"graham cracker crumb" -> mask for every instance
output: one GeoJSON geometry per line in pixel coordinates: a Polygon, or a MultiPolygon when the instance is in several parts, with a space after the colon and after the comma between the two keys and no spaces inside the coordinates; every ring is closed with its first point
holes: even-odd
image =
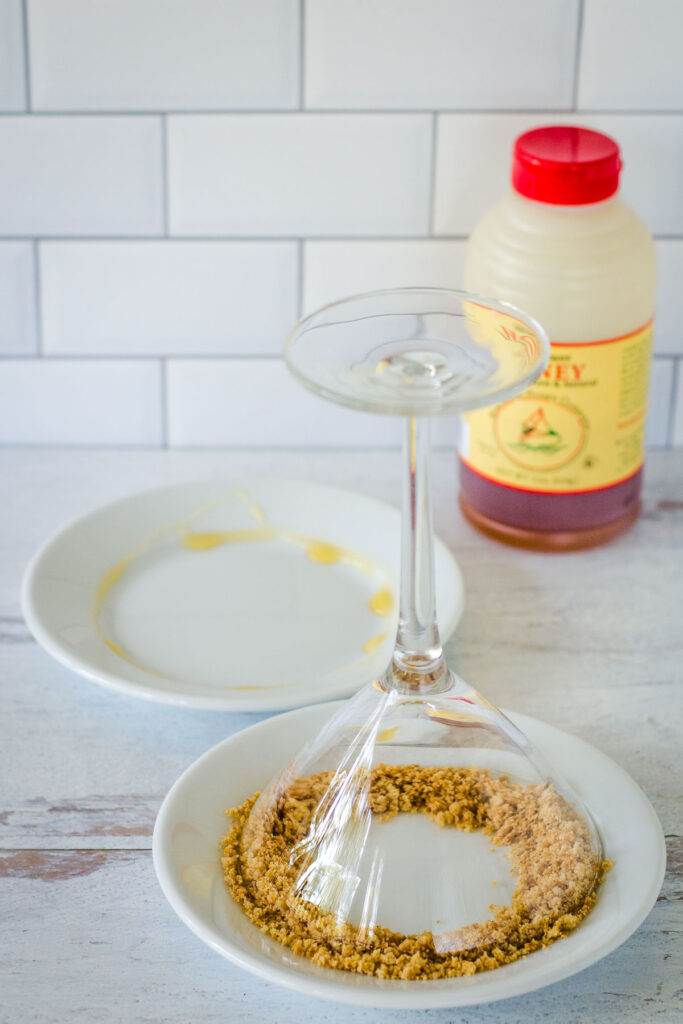
{"type": "Polygon", "coordinates": [[[401,813],[424,813],[442,827],[484,832],[494,846],[505,847],[516,886],[510,906],[491,906],[491,919],[438,934],[436,944],[433,932],[405,935],[378,925],[363,929],[351,923],[340,923],[335,914],[300,897],[296,886],[308,862],[292,850],[307,837],[314,812],[335,777],[331,771],[293,780],[262,807],[256,794],[228,812],[234,823],[221,842],[221,858],[227,890],[249,919],[269,936],[321,966],[389,979],[420,980],[462,976],[500,967],[565,936],[581,922],[594,905],[601,880],[611,864],[596,857],[586,822],[550,784],[521,785],[482,769],[378,765],[365,781],[366,805],[382,821],[401,813]]]}

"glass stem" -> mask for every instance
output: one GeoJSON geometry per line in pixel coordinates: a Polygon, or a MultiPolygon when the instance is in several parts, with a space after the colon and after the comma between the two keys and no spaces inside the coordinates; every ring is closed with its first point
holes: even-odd
{"type": "Polygon", "coordinates": [[[389,672],[392,678],[388,681],[398,688],[439,690],[447,686],[448,672],[445,662],[436,619],[432,506],[430,478],[430,421],[426,418],[408,417],[404,439],[404,473],[403,498],[400,610],[395,650],[389,672]]]}

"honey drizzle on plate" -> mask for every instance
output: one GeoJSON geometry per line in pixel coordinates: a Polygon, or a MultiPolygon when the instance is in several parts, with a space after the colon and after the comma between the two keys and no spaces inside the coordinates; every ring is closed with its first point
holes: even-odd
{"type": "MultiPolygon", "coordinates": [[[[262,542],[278,539],[303,549],[309,561],[322,565],[345,564],[371,576],[381,570],[379,566],[363,556],[328,541],[270,525],[265,511],[246,491],[240,490],[233,492],[259,526],[221,531],[193,531],[187,528],[190,522],[219,505],[219,501],[207,503],[186,517],[181,523],[162,528],[149,541],[134,552],[123,557],[104,573],[96,588],[93,606],[93,618],[95,630],[100,640],[113,654],[137,668],[159,678],[161,673],[137,660],[119,643],[108,635],[102,624],[101,617],[106,602],[112,590],[136,561],[169,535],[179,537],[180,544],[185,550],[197,552],[209,551],[228,544],[262,542]]],[[[375,592],[368,600],[368,608],[377,616],[386,617],[391,615],[395,606],[393,592],[387,585],[375,592]]],[[[387,633],[381,633],[369,638],[362,646],[364,655],[371,655],[387,641],[387,633]]],[[[285,684],[254,684],[228,687],[233,690],[250,691],[275,688],[285,684]]]]}

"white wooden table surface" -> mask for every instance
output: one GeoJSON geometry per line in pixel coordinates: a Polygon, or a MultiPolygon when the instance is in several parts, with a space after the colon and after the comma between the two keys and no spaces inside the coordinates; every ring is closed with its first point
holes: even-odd
{"type": "MultiPolygon", "coordinates": [[[[22,451],[0,451],[0,642],[0,1021],[4,1024],[132,1022],[285,1024],[305,1020],[335,1024],[408,1022],[408,1013],[366,1010],[313,1001],[259,981],[210,952],[180,923],[159,892],[149,848],[156,809],[177,775],[205,749],[261,716],[184,711],[117,696],[87,683],[56,664],[33,642],[20,617],[19,583],[27,559],[48,534],[70,518],[111,499],[142,488],[186,479],[259,473],[332,482],[398,502],[398,453],[22,451]]],[[[526,997],[462,1011],[432,1011],[421,1016],[435,1022],[641,1024],[648,1021],[677,1024],[683,1020],[683,842],[681,835],[683,677],[683,452],[650,455],[644,515],[631,533],[613,545],[588,553],[555,557],[518,552],[485,540],[462,522],[457,511],[454,457],[441,451],[435,461],[437,530],[458,555],[465,577],[468,607],[450,647],[457,670],[499,703],[542,718],[597,745],[630,772],[652,800],[668,837],[669,869],[663,892],[645,924],[623,947],[581,975],[526,997]]]]}

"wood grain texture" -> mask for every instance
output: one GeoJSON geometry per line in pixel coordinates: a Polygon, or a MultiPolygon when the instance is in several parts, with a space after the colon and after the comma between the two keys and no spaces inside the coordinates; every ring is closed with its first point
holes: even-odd
{"type": "MultiPolygon", "coordinates": [[[[212,953],[188,932],[159,894],[149,852],[107,851],[97,869],[91,871],[93,851],[78,851],[71,856],[84,860],[85,870],[59,880],[25,877],[15,879],[0,924],[0,936],[12,952],[2,987],[1,1024],[53,1024],[58,1021],[110,1024],[143,1021],[147,1024],[227,1024],[280,1024],[304,1019],[329,1024],[408,1024],[416,1019],[415,1013],[367,1010],[319,1002],[260,981],[212,953]]],[[[683,903],[659,902],[643,926],[619,951],[572,979],[524,997],[474,1009],[431,1011],[423,1017],[436,1024],[531,1024],[543,1022],[620,1024],[624,1021],[677,1023],[681,1018],[680,976],[683,969],[683,903]]],[[[42,855],[63,864],[63,852],[42,855]]]]}
{"type": "MultiPolygon", "coordinates": [[[[175,1024],[218,1022],[281,1024],[307,1016],[331,1024],[408,1024],[408,1013],[368,1011],[314,1002],[256,980],[208,951],[178,922],[157,887],[149,852],[154,816],[165,793],[181,771],[210,745],[264,716],[195,712],[158,706],[100,690],[55,664],[33,641],[20,618],[20,576],[31,553],[56,527],[102,502],[142,488],[186,479],[269,474],[335,483],[399,503],[398,453],[0,451],[0,475],[12,485],[0,512],[0,1024],[142,1021],[175,1024]]],[[[467,608],[449,651],[458,671],[501,704],[536,715],[595,744],[627,769],[651,799],[667,833],[669,864],[663,892],[646,923],[623,947],[583,974],[528,997],[470,1010],[429,1012],[436,1022],[600,1024],[679,1024],[682,1018],[683,857],[680,752],[683,717],[683,572],[683,452],[650,454],[644,514],[634,530],[616,543],[593,552],[554,557],[517,552],[479,537],[457,514],[454,457],[442,451],[435,459],[437,529],[458,556],[465,577],[467,608]]]]}

